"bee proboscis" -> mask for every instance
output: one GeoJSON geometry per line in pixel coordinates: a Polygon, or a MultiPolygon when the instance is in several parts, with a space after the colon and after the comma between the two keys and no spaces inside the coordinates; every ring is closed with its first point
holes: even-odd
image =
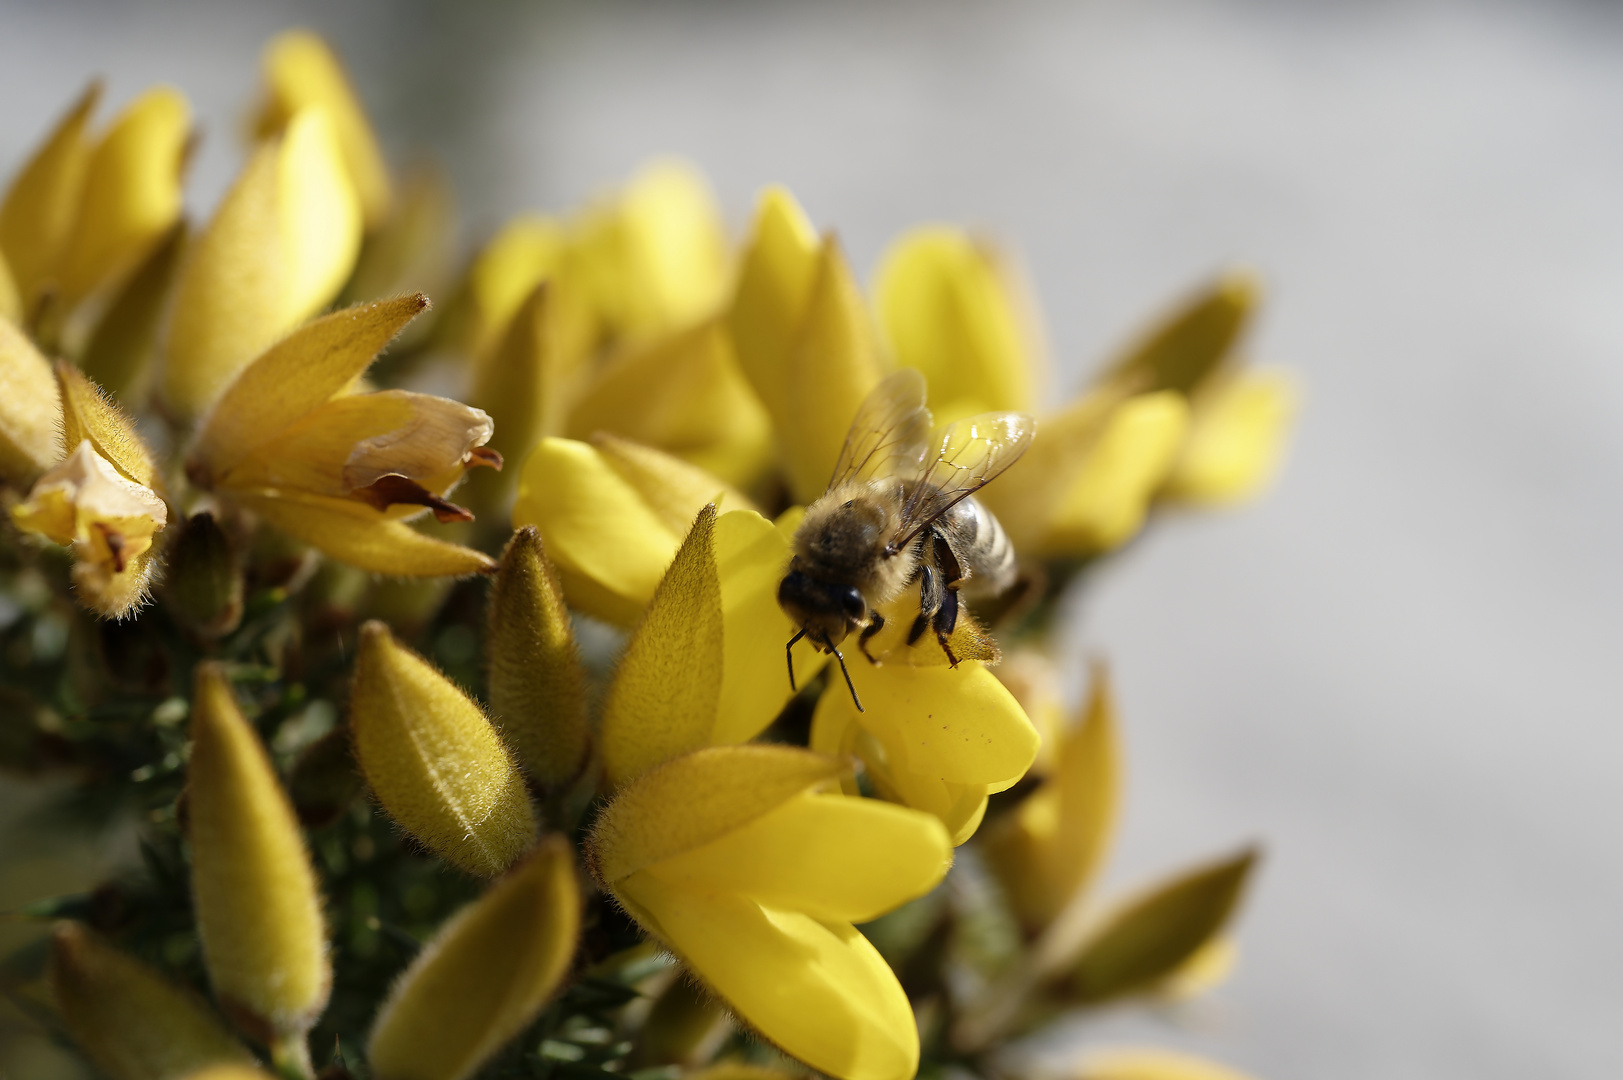
{"type": "Polygon", "coordinates": [[[838,645],[851,633],[859,633],[858,646],[872,663],[867,644],[886,624],[877,610],[916,584],[921,604],[906,641],[912,645],[931,629],[953,667],[959,662],[948,642],[959,617],[959,590],[972,581],[976,592],[995,594],[1011,586],[1018,575],[1014,550],[1002,526],[972,495],[1020,458],[1035,433],[1035,419],[1016,411],[986,413],[952,423],[934,440],[924,377],[915,369],[901,369],[882,380],[859,407],[826,491],[809,506],[793,540],[793,556],[777,593],[780,606],[800,628],[787,644],[790,684],[795,684],[792,646],[803,637],[838,660],[856,707],[862,709],[838,645]]]}

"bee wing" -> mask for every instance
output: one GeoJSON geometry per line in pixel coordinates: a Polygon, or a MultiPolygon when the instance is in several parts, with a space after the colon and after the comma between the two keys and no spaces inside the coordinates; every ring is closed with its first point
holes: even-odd
{"type": "Polygon", "coordinates": [[[956,421],[945,429],[935,452],[925,457],[903,503],[900,539],[895,546],[902,549],[922,531],[959,502],[975,493],[1014,463],[1028,449],[1036,429],[1036,420],[1028,414],[1012,412],[991,412],[956,421]]]}
{"type": "Polygon", "coordinates": [[[915,474],[926,456],[933,419],[926,405],[926,384],[923,375],[915,369],[903,368],[884,378],[864,400],[850,428],[829,484],[830,491],[847,480],[865,480],[892,476],[909,477],[915,474]]]}

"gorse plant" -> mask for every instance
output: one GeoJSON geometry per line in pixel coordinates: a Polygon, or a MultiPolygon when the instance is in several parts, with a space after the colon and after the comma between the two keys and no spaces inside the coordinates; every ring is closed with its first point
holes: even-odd
{"type": "MultiPolygon", "coordinates": [[[[391,171],[342,69],[319,38],[290,32],[268,47],[252,152],[230,191],[201,226],[183,217],[182,182],[192,131],[183,97],[153,89],[98,129],[94,87],[50,132],[0,202],[0,487],[9,512],[0,551],[3,765],[14,773],[67,776],[63,819],[94,833],[135,820],[142,858],[91,893],[40,900],[19,913],[55,927],[3,964],[4,988],[24,1013],[113,1079],[560,1077],[907,1080],[922,1070],[1025,1077],[1042,1069],[1015,1041],[1067,1012],[1136,997],[1151,1005],[1195,993],[1222,976],[1234,951],[1227,929],[1256,857],[1248,847],[1103,906],[1091,888],[1109,849],[1122,785],[1116,705],[1102,664],[1079,717],[1060,706],[1050,632],[1059,598],[1164,504],[1232,502],[1262,487],[1278,456],[1292,401],[1287,379],[1243,367],[1236,347],[1257,297],[1247,274],[1230,271],[1179,305],[1060,412],[1039,417],[1026,456],[979,494],[1019,553],[1019,581],[935,635],[910,635],[919,589],[887,603],[885,628],[836,665],[808,639],[784,651],[797,629],[777,599],[805,506],[822,494],[860,406],[891,370],[913,368],[938,421],[1034,406],[1041,354],[1032,311],[1008,258],[966,231],[930,225],[895,242],[865,294],[832,235],[819,235],[785,190],[764,193],[741,246],[730,243],[703,180],[681,163],[657,163],[576,214],[516,219],[453,275],[450,200],[436,174],[391,171]],[[466,404],[407,387],[461,387],[466,404]]],[[[1065,1066],[1077,1080],[1191,1080],[1236,1074],[1165,1051],[1095,1049],[1065,1066]]]]}

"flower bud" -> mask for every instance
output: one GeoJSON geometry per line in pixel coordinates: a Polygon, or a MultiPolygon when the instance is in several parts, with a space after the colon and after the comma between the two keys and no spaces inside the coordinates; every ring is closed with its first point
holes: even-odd
{"type": "Polygon", "coordinates": [[[1238,905],[1248,876],[1258,857],[1258,850],[1249,847],[1232,857],[1190,870],[1148,890],[1106,919],[1086,938],[1068,973],[1067,988],[1080,1001],[1094,1003],[1149,988],[1174,973],[1224,928],[1238,905]]]}
{"type": "Polygon", "coordinates": [[[559,987],[572,962],[579,933],[581,903],[572,848],[561,835],[547,837],[525,861],[490,886],[484,895],[455,914],[427,944],[396,983],[372,1028],[366,1053],[374,1076],[381,1080],[463,1080],[525,1027],[559,987]]]}
{"type": "Polygon", "coordinates": [[[21,330],[9,320],[0,317],[0,482],[26,489],[59,459],[62,454],[59,431],[61,420],[61,397],[50,364],[21,330]]]}
{"type": "Polygon", "coordinates": [[[522,778],[489,720],[470,698],[414,652],[396,642],[383,622],[371,621],[362,626],[351,699],[351,728],[355,755],[369,786],[385,810],[399,825],[434,852],[469,873],[490,877],[505,871],[535,840],[536,822],[522,778]]]}
{"type": "Polygon", "coordinates": [[[25,313],[33,312],[42,290],[47,287],[70,236],[78,210],[90,151],[87,129],[89,118],[101,95],[102,87],[98,81],[87,88],[16,177],[0,202],[0,250],[8,264],[25,313]]]}
{"type": "Polygon", "coordinates": [[[46,978],[51,995],[71,1035],[100,1071],[115,1080],[177,1080],[207,1066],[224,1063],[248,1066],[253,1058],[196,995],[170,982],[157,972],[75,923],[60,923],[52,934],[46,978]]]}
{"type": "Polygon", "coordinates": [[[296,818],[258,734],[243,716],[222,670],[212,663],[199,666],[192,707],[192,739],[188,791],[194,903],[205,963],[222,1006],[243,1031],[267,1044],[309,1029],[325,1007],[330,989],[330,965],[317,882],[296,818]]]}
{"type": "Polygon", "coordinates": [[[210,513],[195,514],[185,522],[170,554],[168,575],[163,587],[163,595],[178,618],[204,638],[217,638],[233,631],[242,618],[244,581],[230,541],[210,513]]]}
{"type": "Polygon", "coordinates": [[[1187,395],[1195,391],[1225,365],[1261,298],[1261,284],[1255,273],[1242,267],[1228,270],[1164,316],[1160,323],[1150,328],[1105,375],[1103,382],[1125,385],[1129,392],[1140,393],[1171,389],[1187,395]]]}
{"type": "Polygon", "coordinates": [[[182,221],[160,240],[113,297],[92,331],[79,358],[81,370],[114,395],[128,401],[146,392],[161,316],[190,234],[182,221]]]}
{"type": "Polygon", "coordinates": [[[545,553],[538,531],[532,526],[517,530],[505,550],[490,593],[490,625],[487,640],[489,700],[495,721],[531,780],[542,789],[558,789],[576,777],[585,763],[590,741],[584,673],[563,593],[545,553]]]}

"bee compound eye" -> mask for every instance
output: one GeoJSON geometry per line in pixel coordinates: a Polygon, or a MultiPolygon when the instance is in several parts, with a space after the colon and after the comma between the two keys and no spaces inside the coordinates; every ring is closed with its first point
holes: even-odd
{"type": "Polygon", "coordinates": [[[839,590],[839,598],[844,613],[853,620],[860,620],[867,614],[867,604],[860,590],[853,586],[845,586],[839,590]]]}

